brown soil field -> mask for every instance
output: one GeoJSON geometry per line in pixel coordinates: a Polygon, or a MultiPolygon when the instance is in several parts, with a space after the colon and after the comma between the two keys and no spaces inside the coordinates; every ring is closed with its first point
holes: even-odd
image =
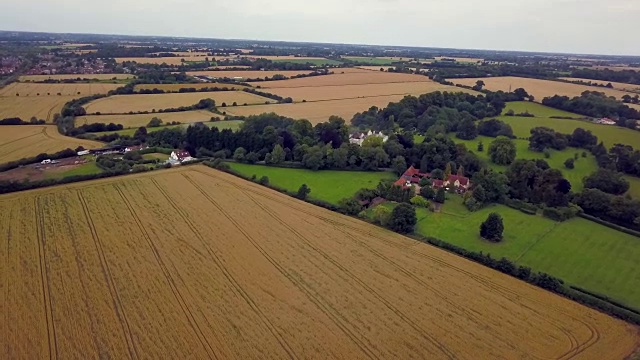
{"type": "Polygon", "coordinates": [[[44,81],[50,79],[57,80],[78,79],[76,78],[92,80],[94,79],[103,80],[110,80],[114,78],[119,79],[130,79],[136,76],[129,74],[61,74],[59,75],[27,75],[19,77],[19,81],[44,81]]]}
{"type": "Polygon", "coordinates": [[[319,358],[363,359],[367,358],[492,359],[546,358],[563,359],[623,359],[639,345],[637,328],[444,251],[348,217],[322,209],[201,165],[0,196],[0,282],[4,287],[0,301],[4,316],[1,328],[3,358],[136,358],[296,359],[319,358]]]}
{"type": "Polygon", "coordinates": [[[173,91],[176,92],[183,88],[193,88],[197,89],[218,87],[219,88],[242,89],[247,88],[247,86],[238,85],[221,83],[198,83],[194,84],[140,84],[135,86],[133,90],[138,91],[144,89],[152,90],[155,89],[163,90],[169,92],[173,91]]]}
{"type": "MultiPolygon", "coordinates": [[[[560,79],[571,81],[577,81],[590,82],[594,84],[605,85],[611,83],[614,89],[623,91],[636,92],[640,92],[640,85],[637,85],[625,83],[613,82],[597,80],[578,78],[574,78],[566,77],[560,79]]],[[[597,86],[596,89],[600,89],[597,86]]]]}
{"type": "Polygon", "coordinates": [[[428,81],[418,82],[376,84],[352,85],[323,86],[268,88],[268,92],[284,97],[290,97],[297,101],[307,100],[308,101],[331,100],[354,98],[358,98],[387,95],[419,95],[436,91],[471,92],[465,89],[440,84],[422,77],[428,81]]]}
{"type": "Polygon", "coordinates": [[[74,158],[67,158],[60,160],[55,164],[45,164],[45,165],[38,163],[19,167],[8,171],[0,172],[0,181],[36,181],[43,180],[49,177],[75,169],[82,166],[88,161],[80,157],[76,157],[74,158]]]}
{"type": "Polygon", "coordinates": [[[164,123],[177,122],[188,124],[186,123],[205,122],[210,121],[211,117],[220,117],[220,115],[204,110],[199,110],[195,111],[178,112],[164,113],[141,114],[125,115],[100,115],[82,116],[76,118],[76,126],[80,126],[85,124],[100,123],[107,123],[121,124],[126,128],[135,128],[143,126],[146,126],[153,117],[159,117],[164,123]]]}
{"type": "Polygon", "coordinates": [[[93,141],[78,139],[61,135],[57,130],[55,126],[49,125],[24,125],[20,126],[0,126],[0,164],[24,158],[33,157],[43,153],[54,153],[68,148],[75,149],[80,145],[88,149],[103,147],[102,143],[93,141]]]}
{"type": "Polygon", "coordinates": [[[396,102],[402,99],[405,95],[384,95],[372,97],[312,102],[288,104],[282,104],[260,105],[241,107],[228,107],[222,110],[231,115],[246,116],[275,112],[279,115],[290,117],[296,119],[306,119],[315,124],[322,122],[326,122],[330,116],[335,115],[341,117],[349,122],[356,113],[366,111],[372,106],[383,107],[387,106],[391,102],[396,102]]]}
{"type": "Polygon", "coordinates": [[[105,94],[124,85],[118,84],[90,83],[56,84],[37,83],[13,83],[6,87],[0,90],[0,97],[19,97],[15,94],[22,96],[36,96],[40,97],[55,96],[60,93],[63,96],[71,96],[80,97],[98,94],[105,94]]]}
{"type": "Polygon", "coordinates": [[[259,78],[272,77],[275,75],[282,75],[288,77],[294,76],[302,74],[308,74],[312,72],[310,71],[262,71],[246,70],[248,71],[195,71],[185,73],[191,76],[207,76],[219,78],[223,78],[226,77],[231,78],[235,77],[250,78],[259,78]]]}
{"type": "Polygon", "coordinates": [[[64,104],[78,97],[79,96],[32,96],[28,97],[22,96],[16,98],[15,93],[13,97],[0,97],[0,119],[12,117],[18,117],[28,122],[34,116],[39,119],[42,119],[51,122],[55,114],[60,112],[64,104]]]}
{"type": "Polygon", "coordinates": [[[267,102],[272,103],[274,100],[266,98],[242,91],[223,91],[221,92],[170,93],[168,94],[153,94],[119,95],[113,96],[96,100],[90,103],[85,106],[87,113],[91,114],[99,112],[103,114],[118,113],[125,114],[131,112],[148,111],[180,107],[193,105],[204,99],[213,99],[218,106],[225,102],[228,106],[237,101],[238,105],[249,104],[264,104],[267,102]]]}
{"type": "Polygon", "coordinates": [[[342,74],[336,72],[335,74],[312,77],[275,81],[269,81],[261,82],[259,85],[264,88],[304,87],[318,86],[316,87],[327,86],[357,85],[368,84],[402,83],[411,82],[424,82],[429,81],[428,77],[419,75],[396,73],[391,73],[375,71],[369,71],[365,72],[351,72],[342,74]]]}
{"type": "Polygon", "coordinates": [[[451,79],[452,82],[469,86],[474,86],[477,80],[482,80],[486,83],[486,88],[493,91],[509,91],[509,89],[524,88],[528,93],[533,95],[536,101],[541,102],[543,98],[558,95],[572,97],[578,96],[585,91],[594,91],[603,92],[609,96],[613,96],[619,99],[626,94],[635,95],[635,94],[612,89],[573,84],[554,81],[515,77],[493,77],[491,78],[475,78],[451,79]]]}

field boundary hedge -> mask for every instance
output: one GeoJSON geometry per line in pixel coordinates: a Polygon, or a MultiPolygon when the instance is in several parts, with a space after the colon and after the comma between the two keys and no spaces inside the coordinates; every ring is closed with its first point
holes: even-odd
{"type": "MultiPolygon", "coordinates": [[[[552,292],[591,308],[634,324],[640,325],[640,311],[622,304],[605,296],[597,295],[574,286],[566,285],[563,280],[541,272],[532,273],[530,268],[517,265],[506,258],[496,259],[487,254],[472,252],[433,237],[425,237],[414,233],[406,236],[414,240],[429,244],[472,261],[491,268],[523,281],[552,292]]],[[[204,165],[230,174],[245,180],[251,181],[292,197],[297,198],[295,193],[286,190],[269,184],[263,184],[252,178],[239,174],[222,161],[212,162],[204,161],[204,165]]],[[[305,202],[336,212],[349,216],[340,210],[337,206],[321,201],[304,199],[305,202]]],[[[352,216],[375,226],[382,227],[378,224],[358,217],[352,216]]]]}
{"type": "Polygon", "coordinates": [[[597,217],[592,216],[584,213],[579,213],[578,216],[590,221],[592,221],[615,230],[617,230],[636,237],[640,238],[640,232],[606,221],[597,217]]]}

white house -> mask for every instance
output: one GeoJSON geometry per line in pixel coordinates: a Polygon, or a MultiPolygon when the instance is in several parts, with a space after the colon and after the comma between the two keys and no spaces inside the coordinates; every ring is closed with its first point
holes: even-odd
{"type": "Polygon", "coordinates": [[[174,162],[180,162],[180,163],[188,161],[195,159],[191,157],[189,152],[184,150],[177,150],[172,152],[170,156],[170,160],[174,162]]]}
{"type": "Polygon", "coordinates": [[[383,142],[387,142],[389,138],[390,137],[386,135],[381,132],[381,131],[376,133],[370,130],[366,133],[357,133],[351,134],[349,138],[349,142],[352,144],[356,144],[360,146],[361,146],[365,139],[366,139],[373,136],[382,138],[383,142]]]}
{"type": "Polygon", "coordinates": [[[41,164],[50,164],[53,162],[49,159],[44,159],[46,160],[41,161],[41,164]]]}

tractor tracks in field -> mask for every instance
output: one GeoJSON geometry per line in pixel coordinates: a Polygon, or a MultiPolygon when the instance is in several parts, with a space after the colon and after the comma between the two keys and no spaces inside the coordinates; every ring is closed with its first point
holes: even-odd
{"type": "Polygon", "coordinates": [[[37,228],[37,235],[39,262],[39,267],[41,279],[44,310],[47,329],[49,358],[52,359],[58,359],[59,355],[56,331],[53,315],[53,309],[51,295],[51,289],[49,281],[49,276],[47,266],[45,245],[46,243],[46,235],[44,223],[44,212],[40,204],[40,196],[36,196],[34,199],[35,204],[34,204],[37,228]]]}
{"type": "MultiPolygon", "coordinates": [[[[271,322],[253,299],[243,288],[224,265],[222,261],[208,245],[206,240],[185,212],[156,181],[153,177],[151,181],[176,212],[182,218],[184,222],[198,239],[225,278],[261,320],[283,349],[291,359],[299,359],[299,356],[295,353],[290,345],[278,330],[276,326],[271,322]]],[[[191,184],[195,186],[198,191],[203,192],[200,188],[191,181],[188,177],[184,176],[191,184]]]]}
{"type": "Polygon", "coordinates": [[[354,327],[351,323],[332,306],[318,293],[314,291],[303,282],[297,279],[285,269],[268,254],[251,235],[247,233],[237,221],[219,204],[194,181],[186,175],[182,175],[219,211],[224,215],[227,219],[252,245],[261,255],[298,289],[324,314],[368,357],[372,359],[380,359],[377,355],[366,342],[359,338],[357,334],[352,331],[349,326],[354,327]]]}
{"type": "Polygon", "coordinates": [[[202,346],[209,356],[210,358],[219,359],[199,327],[187,303],[178,288],[168,268],[164,262],[157,248],[148,232],[132,205],[118,185],[119,184],[113,184],[114,189],[117,191],[149,246],[157,263],[159,266],[173,294],[202,346]]]}
{"type": "Polygon", "coordinates": [[[87,203],[83,195],[81,190],[77,190],[77,195],[87,222],[101,265],[103,275],[107,284],[108,290],[111,296],[115,313],[120,323],[125,341],[127,345],[129,354],[132,359],[138,359],[139,356],[125,310],[113,276],[104,252],[103,245],[97,233],[96,227],[92,217],[87,203]]]}
{"type": "Polygon", "coordinates": [[[302,240],[311,249],[338,269],[375,298],[398,317],[412,328],[425,340],[429,342],[443,353],[448,359],[456,359],[456,355],[444,345],[432,336],[424,329],[401,311],[383,296],[356,275],[318,247],[313,244],[307,237],[296,230],[283,220],[274,212],[267,209],[264,205],[257,201],[247,192],[239,188],[240,191],[272,218],[284,227],[290,232],[302,240]]]}
{"type": "MultiPolygon", "coordinates": [[[[571,315],[566,314],[564,310],[557,307],[551,307],[556,312],[562,314],[576,322],[581,324],[589,330],[590,334],[589,338],[581,344],[574,334],[566,329],[562,324],[543,315],[537,310],[527,305],[522,302],[523,296],[508,288],[498,284],[488,279],[456,266],[434,256],[423,253],[414,249],[414,244],[408,245],[403,245],[386,239],[372,232],[341,222],[301,208],[300,206],[292,206],[291,202],[288,203],[262,191],[258,191],[253,193],[281,204],[295,209],[301,212],[324,221],[333,225],[338,226],[356,231],[361,234],[374,238],[388,245],[408,252],[459,272],[467,276],[481,285],[486,287],[490,290],[497,292],[516,305],[527,309],[557,329],[566,336],[571,345],[569,350],[559,356],[558,359],[563,360],[570,359],[578,355],[599,341],[601,335],[597,328],[586,322],[571,315]]],[[[198,170],[194,171],[209,177],[217,179],[237,188],[248,196],[245,189],[230,181],[198,170]]],[[[548,304],[543,304],[536,300],[527,298],[531,303],[538,304],[548,308],[548,304]]],[[[267,214],[272,214],[267,210],[267,214]]]]}

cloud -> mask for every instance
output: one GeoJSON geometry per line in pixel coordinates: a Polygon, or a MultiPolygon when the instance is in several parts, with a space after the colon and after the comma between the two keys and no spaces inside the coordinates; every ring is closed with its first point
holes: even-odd
{"type": "Polygon", "coordinates": [[[0,25],[7,30],[188,36],[322,42],[356,43],[466,48],[640,55],[640,49],[631,38],[640,32],[640,1],[634,0],[424,0],[419,2],[406,0],[326,0],[321,2],[305,0],[272,0],[267,2],[258,0],[139,0],[135,1],[117,0],[101,3],[76,0],[53,2],[42,0],[11,1],[0,14],[0,25]]]}

